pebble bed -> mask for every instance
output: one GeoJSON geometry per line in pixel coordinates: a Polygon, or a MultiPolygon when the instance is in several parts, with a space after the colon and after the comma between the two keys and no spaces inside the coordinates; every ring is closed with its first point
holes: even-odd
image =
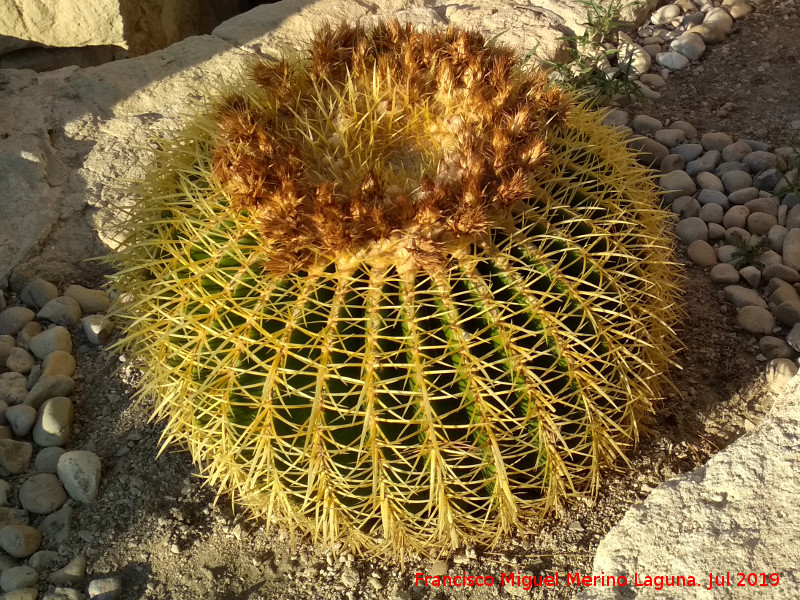
{"type": "Polygon", "coordinates": [[[70,285],[61,296],[56,285],[38,278],[27,284],[15,299],[16,305],[7,307],[4,295],[0,293],[0,355],[0,416],[0,546],[0,585],[3,600],[36,600],[43,590],[42,600],[85,600],[116,600],[121,594],[121,580],[114,576],[92,579],[84,589],[87,570],[86,558],[83,554],[71,555],[64,543],[72,533],[74,505],[92,503],[98,497],[101,473],[101,460],[93,451],[64,448],[69,446],[74,420],[74,402],[69,396],[77,385],[73,377],[76,369],[73,339],[80,329],[88,344],[105,344],[113,330],[112,322],[104,316],[111,301],[104,291],[70,285]]]}

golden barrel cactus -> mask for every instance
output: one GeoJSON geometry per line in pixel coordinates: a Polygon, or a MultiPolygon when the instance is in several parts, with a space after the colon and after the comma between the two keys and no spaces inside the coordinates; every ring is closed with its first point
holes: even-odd
{"type": "Polygon", "coordinates": [[[239,86],[227,86],[178,135],[162,142],[127,223],[131,234],[115,261],[116,314],[129,319],[122,345],[144,368],[142,392],[157,397],[156,416],[166,419],[165,441],[185,444],[209,481],[245,507],[311,534],[316,540],[379,556],[444,555],[465,544],[492,544],[504,535],[520,531],[570,497],[596,490],[601,470],[635,444],[662,386],[675,349],[676,279],[665,213],[660,209],[650,173],[637,165],[617,131],[601,126],[601,118],[549,83],[545,74],[524,69],[513,52],[469,31],[419,32],[393,21],[366,30],[356,25],[320,29],[304,58],[252,64],[239,86]]]}

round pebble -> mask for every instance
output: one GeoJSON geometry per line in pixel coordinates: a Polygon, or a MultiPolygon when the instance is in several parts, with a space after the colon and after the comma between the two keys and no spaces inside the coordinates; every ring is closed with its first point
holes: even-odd
{"type": "Polygon", "coordinates": [[[50,574],[48,580],[56,585],[77,586],[83,583],[86,572],[86,559],[83,554],[79,554],[64,567],[50,574]]]}
{"type": "Polygon", "coordinates": [[[719,151],[715,150],[711,150],[706,152],[698,158],[691,161],[686,165],[686,173],[690,176],[695,177],[700,173],[706,171],[712,172],[719,163],[720,155],[719,151]]]}
{"type": "Polygon", "coordinates": [[[752,148],[746,143],[739,141],[725,146],[722,150],[722,161],[742,161],[743,158],[752,152],[752,148]]]}
{"type": "Polygon", "coordinates": [[[25,325],[33,320],[35,315],[31,310],[25,307],[11,307],[0,312],[0,335],[10,335],[15,336],[25,325]]]}
{"type": "Polygon", "coordinates": [[[758,235],[765,235],[768,233],[772,226],[777,225],[777,217],[764,213],[759,212],[755,213],[751,213],[747,219],[747,228],[751,234],[758,235]]]}
{"type": "Polygon", "coordinates": [[[697,174],[696,180],[698,187],[702,189],[706,189],[715,190],[721,192],[725,192],[725,187],[719,177],[710,172],[705,171],[697,174]]]}
{"type": "Polygon", "coordinates": [[[740,269],[739,270],[740,277],[746,281],[751,287],[755,289],[759,287],[761,282],[762,275],[760,270],[756,267],[752,265],[748,265],[740,269]]]}
{"type": "Polygon", "coordinates": [[[50,473],[40,473],[29,478],[20,486],[19,495],[20,503],[25,510],[38,514],[49,514],[60,508],[67,500],[67,495],[57,476],[50,473]]]}
{"type": "Polygon", "coordinates": [[[730,264],[724,263],[720,263],[713,267],[710,272],[710,278],[714,283],[726,285],[738,283],[740,278],[738,270],[730,264]]]}
{"type": "Polygon", "coordinates": [[[671,211],[674,213],[679,215],[682,220],[689,217],[698,217],[701,206],[697,200],[691,196],[681,196],[673,201],[671,205],[671,211]]]}
{"type": "Polygon", "coordinates": [[[770,197],[760,197],[746,202],[744,206],[752,213],[761,212],[777,217],[778,213],[778,202],[776,198],[770,197]]]}
{"type": "Polygon", "coordinates": [[[756,306],[767,309],[767,302],[754,290],[738,285],[729,285],[724,288],[724,294],[732,304],[738,308],[749,306],[756,306]]]}
{"type": "Polygon", "coordinates": [[[747,219],[750,213],[749,209],[744,206],[736,205],[727,210],[723,216],[722,223],[726,228],[726,229],[734,227],[738,228],[742,228],[746,227],[747,219]]]}
{"type": "Polygon", "coordinates": [[[722,151],[727,146],[733,143],[733,141],[729,135],[719,132],[709,132],[701,136],[700,142],[704,149],[722,151]]]}
{"type": "Polygon", "coordinates": [[[0,530],[0,547],[13,557],[18,558],[27,558],[39,549],[41,543],[42,537],[38,530],[28,525],[12,524],[4,526],[0,530]]]}
{"type": "Polygon", "coordinates": [[[663,158],[660,164],[660,169],[662,174],[669,173],[678,170],[682,170],[685,165],[685,160],[679,154],[670,154],[663,158]]]}
{"type": "Polygon", "coordinates": [[[34,463],[36,470],[43,473],[57,473],[57,465],[59,458],[66,452],[63,448],[56,446],[42,448],[36,456],[34,463]]]}
{"type": "Polygon", "coordinates": [[[655,132],[654,139],[668,148],[675,147],[685,141],[685,133],[679,129],[669,129],[662,129],[655,132]]]}
{"type": "Polygon", "coordinates": [[[58,297],[58,291],[55,285],[43,279],[38,278],[27,284],[20,292],[20,300],[26,305],[37,310],[41,308],[50,301],[58,297]]]}
{"type": "Polygon", "coordinates": [[[716,265],[718,261],[716,253],[713,247],[708,242],[701,240],[696,240],[688,245],[687,254],[690,260],[700,267],[707,267],[716,265]]]}
{"type": "Polygon", "coordinates": [[[692,143],[690,144],[682,144],[672,149],[671,151],[676,154],[682,156],[687,163],[696,159],[703,153],[703,149],[702,144],[692,143]]]}
{"type": "Polygon", "coordinates": [[[765,266],[763,273],[764,280],[769,280],[776,278],[791,284],[798,283],[800,282],[800,274],[798,270],[784,264],[773,264],[765,266]]]}
{"type": "Polygon", "coordinates": [[[681,70],[687,67],[690,62],[688,58],[679,52],[673,51],[661,52],[656,55],[656,62],[660,65],[669,69],[676,70],[681,70]]]}
{"type": "Polygon", "coordinates": [[[642,134],[646,134],[654,132],[663,128],[663,124],[656,118],[646,115],[637,115],[632,122],[632,129],[637,133],[642,134]]]}
{"type": "Polygon", "coordinates": [[[695,127],[691,124],[685,121],[681,120],[676,120],[670,124],[670,127],[680,129],[684,132],[687,140],[692,140],[697,139],[698,133],[695,127]]]}
{"type": "Polygon", "coordinates": [[[705,53],[706,46],[701,36],[695,33],[687,32],[679,36],[670,43],[670,47],[673,51],[677,51],[683,55],[690,61],[698,60],[705,53]]]}
{"type": "Polygon", "coordinates": [[[683,243],[688,245],[697,240],[708,241],[708,228],[706,223],[698,217],[689,217],[678,222],[675,228],[675,232],[677,236],[683,243]]]}
{"type": "Polygon", "coordinates": [[[91,581],[88,587],[89,598],[92,600],[117,600],[122,595],[122,583],[120,578],[115,576],[96,579],[91,581]]]}
{"type": "Polygon", "coordinates": [[[741,308],[737,315],[736,320],[740,327],[751,333],[764,335],[771,332],[775,325],[775,318],[770,311],[764,308],[757,306],[748,305],[741,308]]]}
{"type": "Polygon", "coordinates": [[[18,566],[13,568],[4,569],[0,575],[0,587],[3,591],[8,592],[22,588],[32,587],[36,585],[38,578],[38,574],[36,570],[29,566],[18,566]]]}
{"type": "Polygon", "coordinates": [[[661,188],[666,191],[665,196],[667,202],[683,196],[690,196],[694,194],[697,188],[695,182],[685,171],[677,170],[661,176],[659,182],[661,188]]]}
{"type": "Polygon", "coordinates": [[[784,386],[798,373],[798,367],[794,362],[788,359],[782,358],[776,358],[769,362],[764,374],[766,382],[775,389],[779,389],[784,386]]]}
{"type": "Polygon", "coordinates": [[[714,241],[723,239],[726,231],[724,227],[720,224],[711,222],[708,225],[708,230],[709,240],[714,241]]]}
{"type": "Polygon", "coordinates": [[[59,350],[72,353],[72,340],[69,331],[65,328],[61,326],[57,326],[48,329],[30,339],[30,350],[38,359],[43,359],[49,354],[54,351],[59,350]]]}
{"type": "Polygon", "coordinates": [[[35,363],[34,357],[25,349],[19,347],[15,347],[10,350],[10,352],[5,364],[8,369],[26,375],[30,372],[35,363]]]}
{"type": "Polygon", "coordinates": [[[723,221],[724,211],[722,206],[718,204],[706,204],[701,207],[698,217],[707,223],[722,223],[723,221]]]}
{"type": "Polygon", "coordinates": [[[63,296],[53,299],[38,311],[37,318],[47,320],[59,325],[66,327],[72,327],[80,321],[81,317],[81,311],[80,306],[74,299],[63,296]]]}
{"type": "Polygon", "coordinates": [[[97,313],[105,313],[109,308],[111,304],[111,300],[106,292],[101,290],[92,290],[79,285],[70,285],[65,289],[64,296],[71,298],[77,302],[80,308],[81,312],[85,315],[97,313]]]}
{"type": "Polygon", "coordinates": [[[776,168],[778,160],[776,155],[770,152],[760,151],[755,151],[746,155],[742,160],[743,163],[750,168],[751,172],[756,173],[770,169],[776,168]]]}
{"type": "Polygon", "coordinates": [[[73,450],[62,455],[58,461],[57,470],[59,478],[70,496],[77,501],[85,503],[91,502],[96,499],[99,489],[101,464],[99,457],[94,452],[79,450],[73,450]]]}
{"type": "MultiPolygon", "coordinates": [[[[729,193],[729,200],[735,204],[742,205],[749,201],[758,197],[760,192],[754,187],[743,187],[745,188],[738,189],[729,193]]],[[[723,184],[725,182],[723,174],[723,184]]],[[[729,191],[731,189],[726,187],[729,191]]]]}
{"type": "Polygon", "coordinates": [[[800,270],[800,228],[793,228],[788,230],[783,242],[783,247],[782,252],[784,264],[794,269],[800,270]]]}
{"type": "Polygon", "coordinates": [[[768,359],[779,358],[793,358],[795,353],[786,341],[778,337],[768,335],[760,338],[759,341],[759,349],[768,359]]]}
{"type": "Polygon", "coordinates": [[[69,397],[53,397],[43,403],[39,411],[33,430],[33,440],[40,447],[63,446],[68,441],[71,434],[74,414],[73,404],[69,397]]]}
{"type": "Polygon", "coordinates": [[[33,407],[23,404],[19,404],[8,408],[6,412],[6,418],[13,432],[16,437],[25,437],[32,429],[37,417],[37,412],[33,407]]]}
{"type": "Polygon", "coordinates": [[[704,189],[700,191],[697,197],[700,204],[703,205],[711,203],[720,205],[723,209],[727,210],[729,206],[729,202],[726,195],[724,193],[714,190],[704,189]]]}

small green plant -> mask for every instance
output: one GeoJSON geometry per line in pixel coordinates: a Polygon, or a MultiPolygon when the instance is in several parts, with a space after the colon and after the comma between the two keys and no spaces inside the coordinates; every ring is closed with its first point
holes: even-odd
{"type": "Polygon", "coordinates": [[[562,62],[546,60],[541,62],[551,70],[553,79],[561,85],[579,92],[592,106],[602,106],[619,97],[629,99],[642,96],[640,88],[630,77],[630,64],[619,60],[619,51],[610,44],[614,32],[631,25],[620,17],[625,8],[637,6],[639,2],[623,4],[621,0],[614,0],[606,5],[600,4],[593,0],[581,0],[581,4],[587,8],[587,21],[581,24],[586,28],[581,36],[565,36],[561,38],[568,46],[569,60],[562,62]]]}
{"type": "Polygon", "coordinates": [[[492,545],[510,533],[534,531],[535,522],[572,499],[597,492],[603,471],[636,444],[661,394],[676,347],[678,280],[666,214],[660,209],[651,173],[636,163],[619,132],[602,125],[601,116],[548,82],[547,74],[520,68],[513,51],[462,29],[421,32],[392,20],[367,31],[357,25],[320,29],[303,59],[254,63],[240,83],[209,98],[208,108],[172,139],[162,140],[126,226],[132,234],[116,256],[114,286],[120,293],[113,311],[130,322],[120,344],[144,369],[142,393],[157,398],[156,415],[166,419],[164,441],[185,444],[209,481],[246,508],[306,532],[324,544],[378,556],[447,555],[464,545],[492,545]]]}
{"type": "Polygon", "coordinates": [[[760,270],[764,270],[765,264],[759,260],[763,253],[771,249],[770,242],[766,236],[752,236],[746,239],[739,232],[734,232],[730,237],[730,243],[736,247],[732,257],[734,261],[732,264],[738,269],[751,265],[755,266],[760,270]]]}

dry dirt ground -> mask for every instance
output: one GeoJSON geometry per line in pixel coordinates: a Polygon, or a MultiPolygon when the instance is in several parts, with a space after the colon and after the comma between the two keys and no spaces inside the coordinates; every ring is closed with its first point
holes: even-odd
{"type": "MultiPolygon", "coordinates": [[[[123,579],[123,599],[193,600],[324,599],[388,598],[400,600],[509,597],[511,590],[495,587],[487,590],[415,588],[414,574],[442,567],[422,562],[400,566],[320,553],[304,540],[290,539],[282,530],[234,513],[224,499],[215,504],[213,492],[199,484],[187,453],[171,449],[158,456],[160,427],[147,421],[152,407],[149,400],[131,401],[138,372],[121,357],[83,344],[78,351],[79,385],[75,398],[77,423],[73,447],[94,450],[102,457],[104,470],[100,497],[93,505],[76,508],[71,539],[59,549],[64,555],[86,554],[91,578],[117,572],[123,579]]],[[[757,360],[756,339],[736,329],[732,312],[720,304],[720,292],[700,269],[687,266],[686,315],[680,333],[686,348],[677,358],[683,368],[672,373],[676,389],[660,407],[654,431],[619,474],[609,474],[595,505],[583,504],[542,524],[538,535],[505,541],[494,553],[469,548],[449,561],[453,571],[498,576],[502,572],[551,573],[556,570],[589,573],[597,543],[633,503],[642,500],[652,488],[678,473],[691,470],[755,425],[769,406],[769,396],[756,388],[764,365],[757,360]]],[[[737,22],[734,32],[722,46],[711,47],[702,63],[702,74],[674,75],[662,99],[639,110],[663,119],[686,119],[702,132],[717,130],[783,145],[800,131],[800,42],[797,0],[761,4],[757,12],[737,22]]],[[[572,590],[562,587],[553,591],[524,593],[528,598],[569,599],[572,590]]]]}

